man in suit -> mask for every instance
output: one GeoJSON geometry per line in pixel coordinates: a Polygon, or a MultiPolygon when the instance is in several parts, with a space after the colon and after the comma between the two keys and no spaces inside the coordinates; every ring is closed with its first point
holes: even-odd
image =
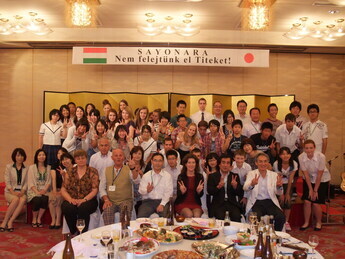
{"type": "Polygon", "coordinates": [[[213,195],[211,207],[214,216],[218,219],[224,219],[226,211],[229,211],[230,220],[240,222],[241,220],[241,206],[239,202],[243,196],[243,189],[239,179],[238,175],[231,172],[232,166],[232,158],[228,155],[221,155],[219,159],[219,166],[220,170],[217,172],[209,175],[207,184],[207,188],[208,194],[213,195]]]}
{"type": "Polygon", "coordinates": [[[269,164],[269,159],[268,155],[264,153],[259,153],[256,158],[256,164],[258,169],[251,171],[247,174],[247,177],[243,187],[244,191],[250,191],[247,203],[246,209],[246,213],[252,211],[257,213],[258,218],[265,215],[273,215],[275,222],[275,230],[281,231],[284,225],[285,221],[285,217],[283,211],[281,210],[277,196],[283,194],[283,186],[282,177],[276,173],[267,169],[269,164]]]}

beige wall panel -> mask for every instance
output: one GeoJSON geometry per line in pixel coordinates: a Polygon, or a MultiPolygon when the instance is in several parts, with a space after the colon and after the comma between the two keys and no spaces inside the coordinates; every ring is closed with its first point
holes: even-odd
{"type": "Polygon", "coordinates": [[[306,106],[310,101],[310,55],[304,54],[278,54],[278,90],[277,94],[295,94],[297,100],[302,103],[302,115],[307,117],[306,110],[306,106]]]}
{"type": "Polygon", "coordinates": [[[98,92],[102,91],[102,80],[103,82],[102,71],[104,66],[98,65],[72,65],[72,50],[68,50],[68,91],[93,91],[98,92]]]}
{"type": "Polygon", "coordinates": [[[345,98],[344,89],[344,69],[345,65],[344,60],[344,56],[338,55],[313,55],[311,58],[311,98],[310,103],[315,103],[319,105],[320,109],[319,119],[326,123],[329,128],[329,133],[327,153],[326,154],[328,159],[340,154],[339,159],[335,160],[332,168],[333,170],[332,174],[333,176],[332,182],[337,182],[340,178],[340,174],[343,168],[341,165],[343,149],[339,142],[342,136],[344,140],[343,128],[340,126],[344,124],[344,96],[345,98]]]}
{"type": "Polygon", "coordinates": [[[232,95],[243,94],[243,68],[231,67],[232,68],[224,67],[209,67],[209,76],[208,91],[211,93],[227,94],[232,95]]]}
{"type": "Polygon", "coordinates": [[[208,67],[198,67],[194,66],[190,67],[186,66],[174,66],[173,69],[173,84],[172,91],[176,93],[197,94],[204,93],[208,93],[208,67]]]}
{"type": "Polygon", "coordinates": [[[243,83],[243,94],[254,94],[269,95],[273,95],[277,94],[277,54],[270,54],[270,58],[269,62],[270,62],[269,68],[244,68],[243,83]]]}
{"type": "MultiPolygon", "coordinates": [[[[4,172],[5,165],[12,162],[11,158],[11,154],[14,148],[19,147],[23,148],[27,154],[27,165],[31,164],[33,155],[32,138],[34,134],[31,123],[33,111],[32,106],[32,50],[20,50],[14,49],[8,50],[0,49],[0,105],[0,119],[3,123],[3,127],[0,128],[0,140],[1,144],[0,155],[0,162],[1,172],[4,172]]],[[[0,181],[4,181],[4,174],[0,173],[0,181]]],[[[41,111],[37,111],[37,113],[41,113],[41,111]]]]}
{"type": "Polygon", "coordinates": [[[172,92],[172,76],[173,70],[172,66],[138,66],[138,91],[144,93],[149,93],[172,92]]]}
{"type": "Polygon", "coordinates": [[[103,77],[102,92],[137,92],[138,90],[137,66],[124,66],[108,65],[103,67],[103,77]]]}

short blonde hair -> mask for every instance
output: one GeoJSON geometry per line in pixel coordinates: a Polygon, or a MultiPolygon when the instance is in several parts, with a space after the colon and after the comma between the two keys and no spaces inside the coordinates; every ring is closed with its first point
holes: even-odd
{"type": "Polygon", "coordinates": [[[76,150],[74,153],[74,159],[78,157],[83,157],[87,158],[87,154],[85,150],[76,150]]]}

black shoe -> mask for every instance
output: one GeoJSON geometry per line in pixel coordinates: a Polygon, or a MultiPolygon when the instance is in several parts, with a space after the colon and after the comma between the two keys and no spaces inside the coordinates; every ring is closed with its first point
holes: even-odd
{"type": "Polygon", "coordinates": [[[55,225],[55,229],[60,229],[61,227],[61,225],[55,225]]]}
{"type": "Polygon", "coordinates": [[[9,232],[14,232],[14,228],[12,228],[14,227],[10,228],[5,229],[9,232]]]}
{"type": "Polygon", "coordinates": [[[314,231],[321,231],[322,228],[320,227],[321,228],[315,227],[314,226],[314,231]]]}
{"type": "Polygon", "coordinates": [[[42,223],[38,223],[36,224],[38,228],[43,228],[43,224],[42,223]]]}
{"type": "Polygon", "coordinates": [[[299,230],[303,231],[309,228],[309,226],[305,227],[300,227],[299,230]]]}
{"type": "Polygon", "coordinates": [[[49,225],[49,229],[55,229],[55,225],[49,225]]]}
{"type": "Polygon", "coordinates": [[[6,230],[6,228],[0,227],[0,232],[5,232],[6,230]]]}

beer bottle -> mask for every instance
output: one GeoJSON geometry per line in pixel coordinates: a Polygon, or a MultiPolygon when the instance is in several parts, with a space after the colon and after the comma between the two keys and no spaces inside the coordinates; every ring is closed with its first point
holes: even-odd
{"type": "Polygon", "coordinates": [[[72,245],[71,238],[70,234],[67,234],[65,245],[63,252],[62,258],[65,259],[73,259],[75,258],[73,249],[72,245]]]}
{"type": "Polygon", "coordinates": [[[271,242],[270,235],[266,235],[266,241],[263,251],[262,258],[265,259],[273,259],[273,254],[271,246],[271,242]]]}
{"type": "Polygon", "coordinates": [[[259,232],[258,240],[255,247],[254,258],[262,258],[264,246],[263,239],[263,233],[264,232],[260,231],[259,232]]]}
{"type": "Polygon", "coordinates": [[[226,211],[225,217],[224,220],[224,226],[230,226],[231,223],[230,222],[229,211],[226,211]]]}
{"type": "Polygon", "coordinates": [[[174,198],[170,197],[169,205],[169,209],[167,217],[167,224],[165,225],[169,226],[173,226],[174,224],[174,212],[173,199],[174,198]]]}

